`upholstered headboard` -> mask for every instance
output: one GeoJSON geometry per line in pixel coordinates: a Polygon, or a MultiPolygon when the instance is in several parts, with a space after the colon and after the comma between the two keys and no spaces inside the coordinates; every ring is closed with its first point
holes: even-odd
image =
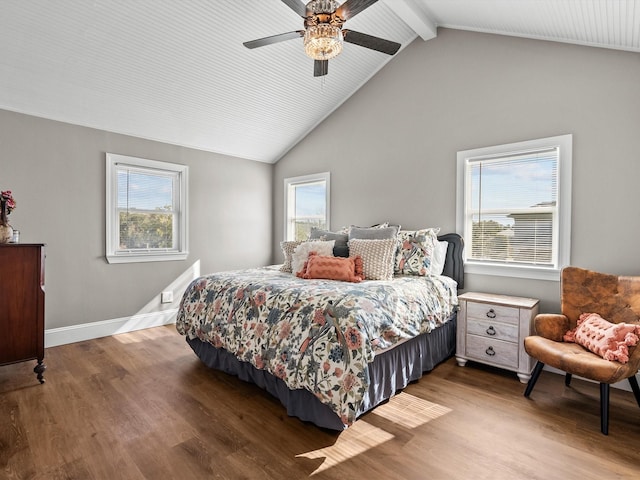
{"type": "Polygon", "coordinates": [[[443,274],[457,281],[459,291],[464,288],[464,264],[462,255],[464,247],[464,242],[462,237],[456,233],[449,233],[438,237],[438,241],[446,241],[449,243],[447,251],[445,264],[443,274]]]}

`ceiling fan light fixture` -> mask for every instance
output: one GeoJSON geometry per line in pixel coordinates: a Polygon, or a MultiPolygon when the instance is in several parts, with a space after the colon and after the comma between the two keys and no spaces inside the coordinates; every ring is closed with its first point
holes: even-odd
{"type": "Polygon", "coordinates": [[[335,57],[342,52],[343,44],[343,35],[340,27],[327,24],[320,24],[307,27],[304,37],[304,45],[306,54],[311,58],[315,60],[327,60],[335,57]]]}
{"type": "Polygon", "coordinates": [[[251,49],[287,40],[298,39],[302,36],[306,55],[314,60],[314,77],[321,77],[328,74],[328,60],[337,56],[342,52],[345,36],[349,43],[393,56],[400,48],[402,44],[352,30],[342,30],[345,22],[377,2],[379,0],[347,0],[339,2],[335,0],[310,0],[305,6],[298,0],[280,0],[304,20],[304,30],[297,30],[242,43],[246,47],[251,49]]]}
{"type": "Polygon", "coordinates": [[[336,11],[339,5],[336,0],[310,0],[306,5],[307,11],[312,13],[316,15],[321,14],[330,14],[336,11]]]}

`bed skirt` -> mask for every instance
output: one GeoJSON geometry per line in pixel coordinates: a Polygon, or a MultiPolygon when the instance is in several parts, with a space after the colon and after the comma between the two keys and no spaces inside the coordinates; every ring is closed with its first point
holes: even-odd
{"type": "MultiPolygon", "coordinates": [[[[411,382],[420,378],[424,372],[430,371],[438,364],[455,354],[456,336],[456,312],[451,319],[430,333],[420,335],[376,356],[370,366],[370,382],[368,394],[364,398],[357,415],[361,415],[388,399],[411,382]]],[[[342,430],[346,427],[338,416],[327,406],[323,404],[310,392],[304,389],[290,390],[282,380],[263,370],[258,369],[249,363],[240,361],[232,354],[223,349],[216,348],[209,343],[187,337],[187,342],[204,364],[211,368],[235,375],[242,380],[255,384],[280,400],[287,410],[287,414],[315,424],[320,427],[335,430],[342,430]]]]}

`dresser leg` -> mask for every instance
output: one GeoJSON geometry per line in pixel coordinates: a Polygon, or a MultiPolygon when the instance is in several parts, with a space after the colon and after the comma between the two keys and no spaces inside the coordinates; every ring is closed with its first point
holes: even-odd
{"type": "Polygon", "coordinates": [[[457,364],[462,367],[466,365],[468,359],[460,357],[456,357],[457,364]]]}
{"type": "Polygon", "coordinates": [[[45,381],[43,377],[44,371],[46,370],[46,366],[43,364],[43,360],[42,359],[38,359],[38,363],[34,368],[34,373],[36,373],[37,377],[37,378],[42,385],[45,381]]]}

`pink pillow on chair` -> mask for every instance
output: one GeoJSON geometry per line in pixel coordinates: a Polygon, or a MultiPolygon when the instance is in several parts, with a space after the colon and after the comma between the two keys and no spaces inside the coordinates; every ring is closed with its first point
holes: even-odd
{"type": "Polygon", "coordinates": [[[622,363],[627,363],[629,359],[629,347],[635,346],[639,342],[640,329],[640,325],[621,323],[611,323],[601,317],[596,313],[583,313],[578,319],[576,328],[571,330],[567,331],[563,338],[565,342],[573,342],[578,344],[599,355],[605,359],[622,363]]]}

